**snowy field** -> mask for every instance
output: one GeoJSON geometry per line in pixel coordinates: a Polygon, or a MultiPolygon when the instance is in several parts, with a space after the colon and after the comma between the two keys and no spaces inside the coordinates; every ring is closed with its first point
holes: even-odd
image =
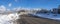
{"type": "Polygon", "coordinates": [[[40,17],[52,19],[56,20],[60,20],[60,14],[54,14],[50,13],[52,14],[33,14],[39,16],[40,17]]]}
{"type": "Polygon", "coordinates": [[[12,13],[7,15],[6,14],[4,15],[0,14],[0,24],[14,24],[14,21],[18,19],[19,19],[19,15],[16,13],[12,13]]]}

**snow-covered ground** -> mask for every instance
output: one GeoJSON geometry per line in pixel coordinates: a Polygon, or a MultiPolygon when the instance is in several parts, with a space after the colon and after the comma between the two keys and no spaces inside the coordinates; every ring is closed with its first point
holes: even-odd
{"type": "Polygon", "coordinates": [[[49,13],[51,14],[33,14],[39,16],[40,17],[52,19],[56,20],[60,20],[60,14],[55,14],[49,13]]]}
{"type": "Polygon", "coordinates": [[[19,20],[19,15],[16,13],[12,13],[7,15],[6,14],[4,15],[0,15],[0,24],[13,24],[13,21],[17,20],[18,18],[19,20]]]}

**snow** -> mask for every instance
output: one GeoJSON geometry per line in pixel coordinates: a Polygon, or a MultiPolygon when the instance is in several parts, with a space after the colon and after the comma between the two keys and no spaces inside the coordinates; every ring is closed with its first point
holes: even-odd
{"type": "Polygon", "coordinates": [[[56,16],[53,15],[55,14],[50,13],[52,14],[47,15],[49,14],[33,14],[36,15],[39,17],[47,18],[56,20],[60,20],[60,14],[56,14],[56,16]]]}
{"type": "Polygon", "coordinates": [[[13,24],[13,21],[17,20],[18,18],[19,20],[19,15],[16,13],[10,13],[12,14],[4,15],[0,15],[0,24],[13,24]]]}

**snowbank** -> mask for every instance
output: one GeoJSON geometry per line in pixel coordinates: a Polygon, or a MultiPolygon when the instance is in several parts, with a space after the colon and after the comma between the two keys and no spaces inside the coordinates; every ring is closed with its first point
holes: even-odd
{"type": "Polygon", "coordinates": [[[19,15],[16,13],[11,13],[13,14],[4,15],[0,15],[0,24],[13,24],[13,21],[17,20],[18,18],[19,20],[19,15]]]}

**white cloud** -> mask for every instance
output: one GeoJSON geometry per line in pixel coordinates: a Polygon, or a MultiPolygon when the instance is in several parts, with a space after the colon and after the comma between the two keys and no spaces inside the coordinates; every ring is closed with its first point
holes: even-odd
{"type": "Polygon", "coordinates": [[[12,10],[17,11],[21,10],[21,7],[16,7],[18,8],[15,8],[12,10]]]}
{"type": "Polygon", "coordinates": [[[7,11],[12,11],[9,9],[7,9],[7,11]]]}
{"type": "Polygon", "coordinates": [[[13,5],[10,3],[7,5],[10,7],[13,5]]]}
{"type": "Polygon", "coordinates": [[[3,5],[1,5],[0,8],[0,13],[2,13],[6,11],[6,7],[3,5]]]}

